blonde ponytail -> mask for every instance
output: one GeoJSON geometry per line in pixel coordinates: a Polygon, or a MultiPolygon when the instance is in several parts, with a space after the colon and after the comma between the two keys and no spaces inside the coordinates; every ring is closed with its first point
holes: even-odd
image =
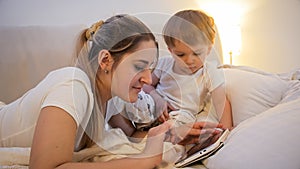
{"type": "Polygon", "coordinates": [[[92,41],[93,36],[101,27],[104,23],[104,22],[105,21],[101,20],[92,25],[91,27],[86,29],[82,31],[77,41],[76,46],[76,56],[77,57],[73,58],[73,63],[75,64],[78,59],[80,54],[82,54],[82,52],[85,52],[86,56],[88,55],[88,48],[89,48],[87,44],[88,41],[92,41]]]}
{"type": "Polygon", "coordinates": [[[90,28],[86,30],[85,36],[87,40],[91,41],[93,37],[93,36],[101,27],[104,23],[105,22],[101,20],[93,24],[90,28]]]}

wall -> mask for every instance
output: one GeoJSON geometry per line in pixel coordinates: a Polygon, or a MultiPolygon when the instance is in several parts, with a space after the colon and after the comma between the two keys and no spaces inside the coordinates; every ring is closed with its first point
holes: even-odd
{"type": "MultiPolygon", "coordinates": [[[[135,14],[149,25],[153,31],[159,34],[161,31],[161,27],[167,18],[172,14],[179,10],[189,8],[201,8],[205,4],[214,2],[215,4],[226,3],[233,3],[240,4],[242,12],[241,20],[242,48],[240,56],[234,58],[233,64],[240,65],[246,65],[273,72],[286,72],[296,68],[300,68],[300,32],[300,0],[205,0],[191,0],[187,1],[177,0],[115,0],[105,1],[106,6],[99,0],[12,0],[0,0],[0,26],[7,25],[42,25],[72,24],[81,23],[89,25],[100,19],[104,19],[114,14],[121,13],[126,13],[135,14]]],[[[223,15],[236,9],[228,9],[224,8],[223,15]]]]}
{"type": "Polygon", "coordinates": [[[126,13],[134,15],[146,23],[157,36],[160,44],[161,54],[167,53],[167,50],[161,36],[162,27],[168,18],[177,11],[184,9],[197,8],[197,3],[192,0],[187,3],[184,1],[162,0],[111,0],[103,2],[103,0],[0,0],[0,26],[11,25],[53,25],[80,24],[84,24],[89,26],[99,20],[104,20],[113,15],[118,14],[126,13]]]}
{"type": "Polygon", "coordinates": [[[117,13],[131,13],[138,14],[142,13],[155,12],[165,13],[169,14],[183,8],[190,8],[195,7],[196,3],[192,1],[189,3],[185,3],[181,1],[174,3],[170,0],[161,1],[157,0],[146,1],[140,0],[112,0],[103,2],[103,0],[40,0],[0,0],[0,18],[1,22],[0,25],[17,25],[40,24],[62,24],[85,23],[90,24],[99,19],[105,19],[117,13]]]}
{"type": "Polygon", "coordinates": [[[296,68],[300,68],[300,18],[300,0],[262,0],[259,5],[248,12],[245,16],[243,35],[244,42],[243,47],[244,52],[241,58],[236,62],[239,62],[275,72],[280,72],[292,70],[296,68]]]}
{"type": "MultiPolygon", "coordinates": [[[[228,0],[224,1],[220,0],[197,0],[200,7],[206,8],[207,4],[216,4],[209,6],[208,11],[213,7],[217,8],[220,3],[226,4],[221,6],[222,11],[221,16],[224,16],[221,19],[230,21],[232,18],[226,17],[228,13],[233,13],[240,16],[240,20],[242,43],[241,52],[239,56],[233,58],[233,64],[240,65],[246,65],[251,66],[268,71],[280,73],[290,71],[300,67],[300,0],[228,0]]],[[[214,13],[213,14],[218,15],[218,13],[214,13]]]]}

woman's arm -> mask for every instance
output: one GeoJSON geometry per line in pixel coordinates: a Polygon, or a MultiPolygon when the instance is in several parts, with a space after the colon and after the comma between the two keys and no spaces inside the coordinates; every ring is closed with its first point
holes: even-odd
{"type": "Polygon", "coordinates": [[[46,107],[41,110],[40,116],[37,123],[32,146],[30,158],[30,169],[51,169],[58,168],[63,169],[67,168],[74,169],[88,168],[91,169],[95,168],[108,169],[116,169],[123,168],[134,169],[147,168],[151,169],[160,163],[162,159],[162,152],[164,133],[169,129],[170,125],[166,124],[150,129],[149,134],[154,139],[147,139],[146,149],[141,155],[130,158],[126,158],[104,162],[90,163],[76,163],[72,162],[72,157],[74,149],[74,145],[77,126],[75,121],[68,113],[61,109],[56,107],[46,107]]]}
{"type": "Polygon", "coordinates": [[[152,169],[160,164],[162,160],[163,145],[163,141],[165,137],[165,132],[171,127],[171,123],[165,123],[161,125],[160,125],[149,130],[146,145],[144,150],[142,154],[140,155],[136,155],[126,158],[119,159],[107,161],[106,162],[88,163],[67,163],[57,168],[62,169],[68,168],[73,169],[79,169],[83,168],[94,169],[121,169],[119,168],[126,169],[152,169]]]}
{"type": "Polygon", "coordinates": [[[74,143],[77,127],[76,123],[72,117],[66,112],[64,110],[57,107],[46,107],[42,109],[36,125],[31,151],[30,158],[30,168],[35,169],[41,169],[39,168],[48,169],[52,169],[57,167],[72,160],[72,157],[74,149],[74,143]]]}

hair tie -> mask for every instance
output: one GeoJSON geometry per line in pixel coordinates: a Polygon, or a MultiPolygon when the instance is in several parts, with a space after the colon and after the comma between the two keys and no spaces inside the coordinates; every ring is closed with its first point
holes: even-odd
{"type": "Polygon", "coordinates": [[[105,22],[101,20],[97,22],[92,25],[86,32],[86,39],[91,41],[93,36],[101,27],[104,23],[105,22]]]}

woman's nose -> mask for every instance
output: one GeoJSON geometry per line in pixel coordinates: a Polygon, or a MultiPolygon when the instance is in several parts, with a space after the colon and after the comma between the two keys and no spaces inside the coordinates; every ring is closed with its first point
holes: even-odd
{"type": "Polygon", "coordinates": [[[152,83],[152,71],[150,69],[146,69],[146,71],[145,69],[141,77],[141,82],[145,83],[146,84],[151,85],[152,83]]]}

